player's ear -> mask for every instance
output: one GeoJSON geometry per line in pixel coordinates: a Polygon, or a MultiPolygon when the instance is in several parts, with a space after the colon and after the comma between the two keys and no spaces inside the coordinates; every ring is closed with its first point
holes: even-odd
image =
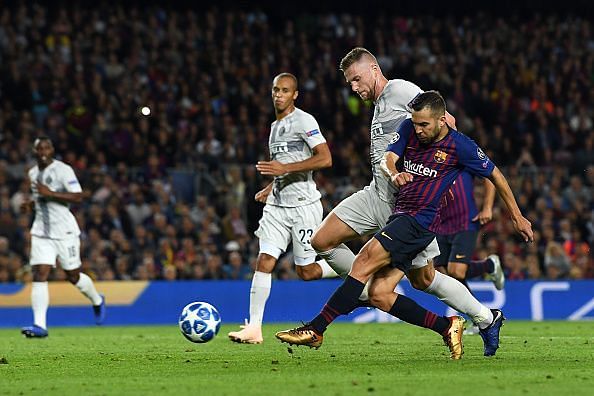
{"type": "Polygon", "coordinates": [[[296,100],[297,98],[299,93],[300,92],[296,90],[293,95],[293,98],[291,99],[296,100]]]}
{"type": "Polygon", "coordinates": [[[439,118],[439,120],[438,124],[440,128],[444,127],[446,124],[446,119],[445,115],[439,118]]]}

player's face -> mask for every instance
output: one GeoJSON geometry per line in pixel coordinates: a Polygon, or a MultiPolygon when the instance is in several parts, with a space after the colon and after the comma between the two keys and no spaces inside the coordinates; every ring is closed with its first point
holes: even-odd
{"type": "Polygon", "coordinates": [[[272,98],[274,106],[276,113],[281,113],[288,109],[290,106],[294,106],[294,102],[298,96],[298,92],[296,89],[295,84],[293,79],[286,77],[277,78],[273,81],[272,94],[272,98]]]}
{"type": "Polygon", "coordinates": [[[359,61],[354,63],[344,71],[344,75],[347,82],[351,87],[352,91],[358,94],[362,100],[375,100],[375,87],[377,82],[379,70],[377,65],[365,59],[359,61]]]}
{"type": "Polygon", "coordinates": [[[50,141],[46,140],[39,140],[35,145],[33,151],[39,166],[44,167],[51,163],[54,152],[54,149],[50,141]]]}
{"type": "Polygon", "coordinates": [[[412,111],[412,122],[414,126],[416,135],[421,143],[426,144],[430,143],[436,140],[439,135],[441,130],[445,124],[445,115],[437,116],[428,108],[423,108],[421,111],[412,111]]]}

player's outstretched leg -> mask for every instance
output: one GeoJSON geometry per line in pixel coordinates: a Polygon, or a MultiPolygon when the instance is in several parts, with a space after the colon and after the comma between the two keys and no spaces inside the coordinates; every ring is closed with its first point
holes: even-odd
{"type": "Polygon", "coordinates": [[[500,310],[496,309],[492,309],[493,319],[492,323],[488,327],[481,329],[479,333],[483,339],[484,345],[484,356],[494,356],[496,352],[499,347],[499,342],[500,330],[503,324],[505,318],[500,310]]]}

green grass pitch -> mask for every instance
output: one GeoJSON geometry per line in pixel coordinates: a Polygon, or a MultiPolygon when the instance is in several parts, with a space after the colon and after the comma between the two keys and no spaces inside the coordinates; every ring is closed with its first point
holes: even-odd
{"type": "Polygon", "coordinates": [[[277,342],[272,334],[288,325],[265,325],[264,330],[265,343],[261,345],[246,345],[230,343],[225,334],[237,326],[223,326],[217,338],[206,344],[193,344],[185,340],[176,326],[52,328],[48,339],[25,339],[20,336],[18,329],[0,329],[0,395],[110,395],[114,394],[239,395],[361,395],[447,395],[451,393],[485,395],[594,395],[594,322],[530,322],[508,321],[502,331],[502,345],[495,358],[482,357],[482,342],[479,336],[465,336],[465,355],[461,361],[449,361],[447,349],[433,332],[404,324],[335,324],[327,331],[323,347],[317,350],[301,347],[288,347],[277,342]]]}

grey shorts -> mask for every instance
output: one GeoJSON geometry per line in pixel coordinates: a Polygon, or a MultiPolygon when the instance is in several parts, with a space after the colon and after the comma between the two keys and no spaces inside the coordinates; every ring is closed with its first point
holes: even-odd
{"type": "Polygon", "coordinates": [[[310,241],[314,231],[322,221],[323,211],[321,202],[319,200],[303,206],[295,207],[285,207],[270,205],[265,205],[262,218],[260,219],[259,227],[254,234],[260,239],[260,253],[265,253],[277,258],[286,251],[288,246],[292,243],[292,247],[294,259],[296,265],[307,265],[315,262],[316,252],[311,246],[310,241]]]}
{"type": "Polygon", "coordinates": [[[381,200],[373,186],[366,186],[365,188],[353,194],[338,204],[332,211],[338,218],[360,235],[367,235],[376,233],[384,227],[393,210],[393,204],[381,200]]]}

